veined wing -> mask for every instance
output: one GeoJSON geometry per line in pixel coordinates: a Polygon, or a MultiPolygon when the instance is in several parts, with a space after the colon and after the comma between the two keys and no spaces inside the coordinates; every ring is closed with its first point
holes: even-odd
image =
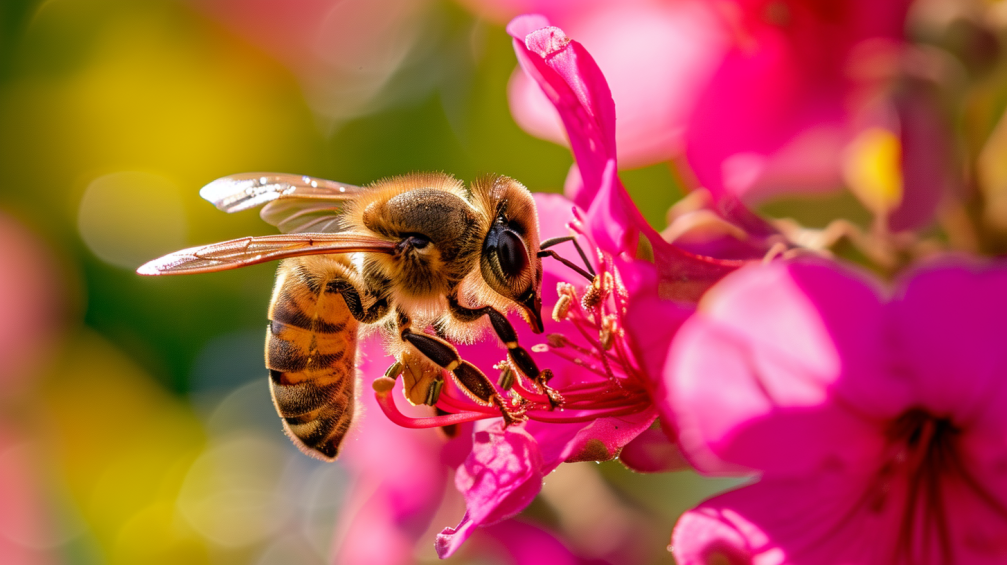
{"type": "Polygon", "coordinates": [[[243,238],[181,250],[151,261],[137,269],[137,273],[143,275],[169,275],[205,273],[232,269],[297,256],[359,252],[394,253],[395,244],[369,235],[350,233],[310,233],[293,235],[283,234],[243,238]]]}
{"type": "Polygon", "coordinates": [[[337,202],[350,199],[369,189],[366,188],[307,176],[283,173],[261,172],[253,172],[227,176],[209,183],[200,190],[200,196],[215,205],[218,209],[230,213],[244,210],[281,199],[300,199],[325,202],[337,202]]]}
{"type": "Polygon", "coordinates": [[[267,204],[260,212],[260,216],[268,223],[276,227],[283,233],[327,232],[332,233],[339,232],[347,228],[342,219],[341,208],[328,201],[322,201],[293,198],[273,201],[267,204]]]}

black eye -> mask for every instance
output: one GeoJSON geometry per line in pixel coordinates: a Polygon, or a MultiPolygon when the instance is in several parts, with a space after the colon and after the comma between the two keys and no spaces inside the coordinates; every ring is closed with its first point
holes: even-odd
{"type": "Polygon", "coordinates": [[[499,237],[497,252],[500,265],[503,272],[508,278],[515,278],[528,266],[528,257],[522,241],[518,235],[513,232],[508,230],[501,233],[499,237]]]}

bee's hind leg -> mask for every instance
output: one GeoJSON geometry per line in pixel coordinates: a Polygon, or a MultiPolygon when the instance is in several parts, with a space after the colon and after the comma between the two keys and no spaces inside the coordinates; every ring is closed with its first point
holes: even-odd
{"type": "Polygon", "coordinates": [[[561,395],[547,384],[553,375],[551,370],[547,369],[541,371],[528,351],[519,344],[517,335],[513,326],[505,316],[494,308],[488,306],[475,309],[467,308],[458,303],[457,296],[449,296],[448,300],[450,313],[461,322],[472,322],[484,315],[489,316],[493,328],[499,339],[507,348],[510,359],[519,371],[534,382],[549,399],[550,405],[554,408],[560,406],[563,400],[561,395]]]}
{"type": "Polygon", "coordinates": [[[451,372],[465,390],[475,398],[499,408],[506,424],[510,425],[522,421],[521,415],[514,412],[496,390],[487,376],[470,362],[462,360],[456,348],[448,342],[438,337],[412,331],[410,319],[403,312],[398,311],[398,328],[402,340],[408,343],[435,365],[451,372]]]}

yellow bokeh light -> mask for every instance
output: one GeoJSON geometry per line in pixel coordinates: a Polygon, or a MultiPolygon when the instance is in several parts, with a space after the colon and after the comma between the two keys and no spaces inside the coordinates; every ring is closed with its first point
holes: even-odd
{"type": "Polygon", "coordinates": [[[849,188],[868,209],[877,215],[886,215],[897,207],[901,202],[903,194],[903,178],[901,164],[901,144],[899,138],[889,130],[878,128],[870,128],[858,135],[848,147],[843,162],[843,173],[849,188]]]}
{"type": "Polygon", "coordinates": [[[133,269],[152,258],[183,247],[186,240],[186,217],[178,187],[161,176],[138,172],[119,172],[99,177],[89,184],[81,200],[78,211],[78,228],[82,238],[90,250],[107,263],[126,268],[133,269]]]}

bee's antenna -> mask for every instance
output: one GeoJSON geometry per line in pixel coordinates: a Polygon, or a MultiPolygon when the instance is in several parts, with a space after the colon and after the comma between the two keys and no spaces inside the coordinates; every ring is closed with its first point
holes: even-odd
{"type": "Polygon", "coordinates": [[[561,237],[551,238],[541,242],[538,257],[551,257],[558,260],[562,263],[590,281],[593,281],[596,274],[582,249],[574,236],[565,236],[561,237]],[[584,264],[587,270],[585,270],[568,260],[558,255],[555,251],[547,250],[546,249],[553,246],[570,240],[574,245],[584,264]]]}
{"type": "Polygon", "coordinates": [[[575,240],[574,236],[564,236],[552,238],[545,240],[540,243],[540,249],[544,250],[555,245],[568,241],[575,240]]]}

